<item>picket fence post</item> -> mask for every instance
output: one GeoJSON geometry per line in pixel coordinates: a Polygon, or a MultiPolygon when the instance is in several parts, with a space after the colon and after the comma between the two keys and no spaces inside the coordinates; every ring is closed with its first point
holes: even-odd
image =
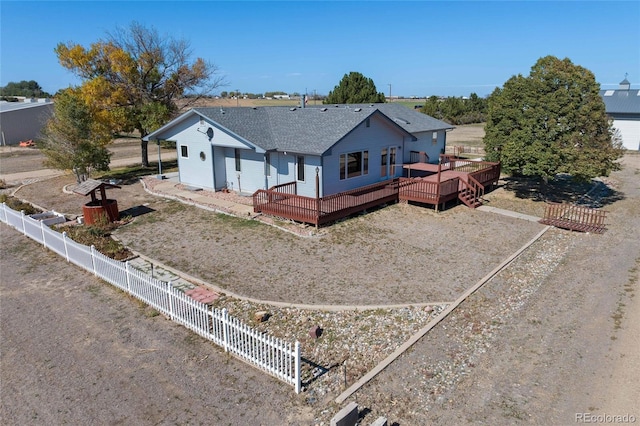
{"type": "Polygon", "coordinates": [[[295,380],[296,378],[295,387],[295,391],[298,395],[301,391],[301,354],[301,347],[299,341],[295,341],[295,380]]]}
{"type": "Polygon", "coordinates": [[[40,220],[41,228],[42,238],[43,246],[46,247],[47,247],[47,245],[45,239],[45,232],[44,227],[45,227],[43,219],[41,222],[40,220]]]}
{"type": "Polygon", "coordinates": [[[24,235],[27,235],[25,223],[25,214],[24,210],[21,210],[21,217],[22,227],[22,231],[24,235]]]}
{"type": "Polygon", "coordinates": [[[167,290],[169,306],[169,315],[171,320],[175,319],[174,318],[173,309],[173,303],[172,298],[173,294],[171,290],[173,289],[171,281],[168,281],[167,286],[167,290]]]}
{"type": "Polygon", "coordinates": [[[95,257],[95,246],[93,245],[91,245],[91,257],[93,270],[94,276],[97,276],[97,271],[95,257]]]}
{"type": "Polygon", "coordinates": [[[69,256],[67,244],[67,235],[66,231],[62,233],[63,242],[65,253],[65,258],[68,263],[69,261],[69,256]]]}
{"type": "Polygon", "coordinates": [[[127,290],[129,294],[133,294],[131,293],[130,274],[130,268],[129,261],[126,261],[125,264],[126,280],[127,286],[127,290]]]}
{"type": "Polygon", "coordinates": [[[228,313],[225,307],[222,311],[223,330],[224,348],[225,352],[228,352],[229,342],[229,332],[228,327],[229,329],[228,318],[228,313]]]}

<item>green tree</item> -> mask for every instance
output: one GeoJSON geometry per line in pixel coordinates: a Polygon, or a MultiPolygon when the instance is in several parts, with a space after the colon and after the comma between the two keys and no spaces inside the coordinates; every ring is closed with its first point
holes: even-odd
{"type": "MultiPolygon", "coordinates": [[[[102,114],[96,118],[108,124],[114,132],[137,130],[142,138],[165,123],[182,109],[188,108],[201,98],[211,95],[215,89],[224,84],[224,78],[217,75],[218,68],[200,57],[190,62],[191,53],[190,44],[185,40],[160,35],[154,28],[147,28],[134,21],[128,28],[122,28],[86,48],[75,43],[58,44],[55,51],[61,64],[83,80],[80,90],[85,102],[91,102],[101,110],[102,114]],[[180,108],[175,101],[189,94],[180,108]]],[[[141,139],[142,166],[149,167],[147,142],[141,139]]]]}
{"type": "Polygon", "coordinates": [[[386,100],[384,93],[378,92],[372,79],[366,77],[358,72],[352,72],[345,74],[340,82],[328,95],[323,102],[325,104],[340,104],[363,103],[384,103],[386,100]]]}
{"type": "Polygon", "coordinates": [[[78,91],[67,89],[58,95],[54,104],[54,114],[48,121],[42,131],[42,136],[38,141],[38,146],[45,156],[44,165],[61,170],[71,170],[75,175],[78,183],[87,179],[93,171],[102,171],[109,170],[110,153],[105,147],[111,140],[111,133],[99,122],[94,119],[95,116],[88,105],[84,102],[78,91]]]}
{"type": "Polygon", "coordinates": [[[0,96],[5,97],[19,96],[28,97],[50,97],[51,95],[43,91],[42,87],[34,80],[28,81],[23,80],[19,82],[10,82],[5,86],[0,88],[0,96]]]}
{"type": "Polygon", "coordinates": [[[574,64],[568,59],[561,60],[551,55],[538,60],[527,78],[520,75],[514,76],[505,83],[503,88],[496,89],[488,99],[488,113],[484,142],[488,161],[501,161],[503,171],[513,175],[536,176],[546,180],[552,179],[559,173],[568,173],[578,180],[586,180],[599,176],[605,176],[620,167],[616,160],[622,156],[623,151],[620,143],[613,140],[611,125],[605,113],[605,106],[599,94],[599,86],[592,72],[574,64]]]}

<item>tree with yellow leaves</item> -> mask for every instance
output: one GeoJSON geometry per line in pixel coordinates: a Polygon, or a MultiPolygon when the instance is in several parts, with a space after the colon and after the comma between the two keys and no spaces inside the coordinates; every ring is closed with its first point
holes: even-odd
{"type": "Polygon", "coordinates": [[[55,50],[61,65],[83,80],[78,93],[96,114],[96,119],[115,132],[137,130],[141,135],[142,166],[149,167],[147,142],[142,138],[175,116],[178,112],[202,97],[211,95],[215,89],[225,84],[224,77],[217,75],[218,69],[215,65],[200,58],[190,62],[191,53],[189,41],[168,36],[163,37],[153,28],[147,28],[133,21],[128,28],[119,28],[115,34],[107,34],[105,39],[97,41],[88,48],[72,43],[59,43],[55,50]],[[175,101],[189,94],[189,100],[180,109],[175,101]]]}

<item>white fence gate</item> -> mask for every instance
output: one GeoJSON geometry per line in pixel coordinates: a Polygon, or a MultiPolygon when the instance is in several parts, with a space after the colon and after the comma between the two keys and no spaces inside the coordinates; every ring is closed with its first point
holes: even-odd
{"type": "Polygon", "coordinates": [[[47,225],[9,207],[4,202],[0,209],[0,220],[9,225],[73,263],[146,303],[176,322],[222,347],[227,352],[293,386],[298,394],[301,390],[301,371],[300,366],[301,354],[299,341],[292,344],[281,339],[261,333],[228,314],[227,309],[216,309],[190,298],[182,292],[173,288],[171,282],[160,281],[130,266],[128,262],[122,262],[109,258],[95,250],[93,246],[89,247],[75,242],[62,233],[50,229],[47,225]]]}

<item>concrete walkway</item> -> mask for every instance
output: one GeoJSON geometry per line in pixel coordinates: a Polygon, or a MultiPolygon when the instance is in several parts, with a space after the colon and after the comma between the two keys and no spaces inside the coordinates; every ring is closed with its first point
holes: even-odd
{"type": "Polygon", "coordinates": [[[506,216],[534,222],[540,222],[541,218],[512,211],[493,207],[484,205],[477,207],[477,210],[499,214],[506,216]]]}
{"type": "Polygon", "coordinates": [[[177,172],[162,175],[164,178],[151,189],[145,186],[145,190],[151,194],[178,200],[182,202],[210,210],[230,214],[244,218],[252,218],[256,216],[253,210],[253,206],[239,203],[217,197],[212,197],[212,192],[197,188],[189,189],[180,184],[177,172]]]}

